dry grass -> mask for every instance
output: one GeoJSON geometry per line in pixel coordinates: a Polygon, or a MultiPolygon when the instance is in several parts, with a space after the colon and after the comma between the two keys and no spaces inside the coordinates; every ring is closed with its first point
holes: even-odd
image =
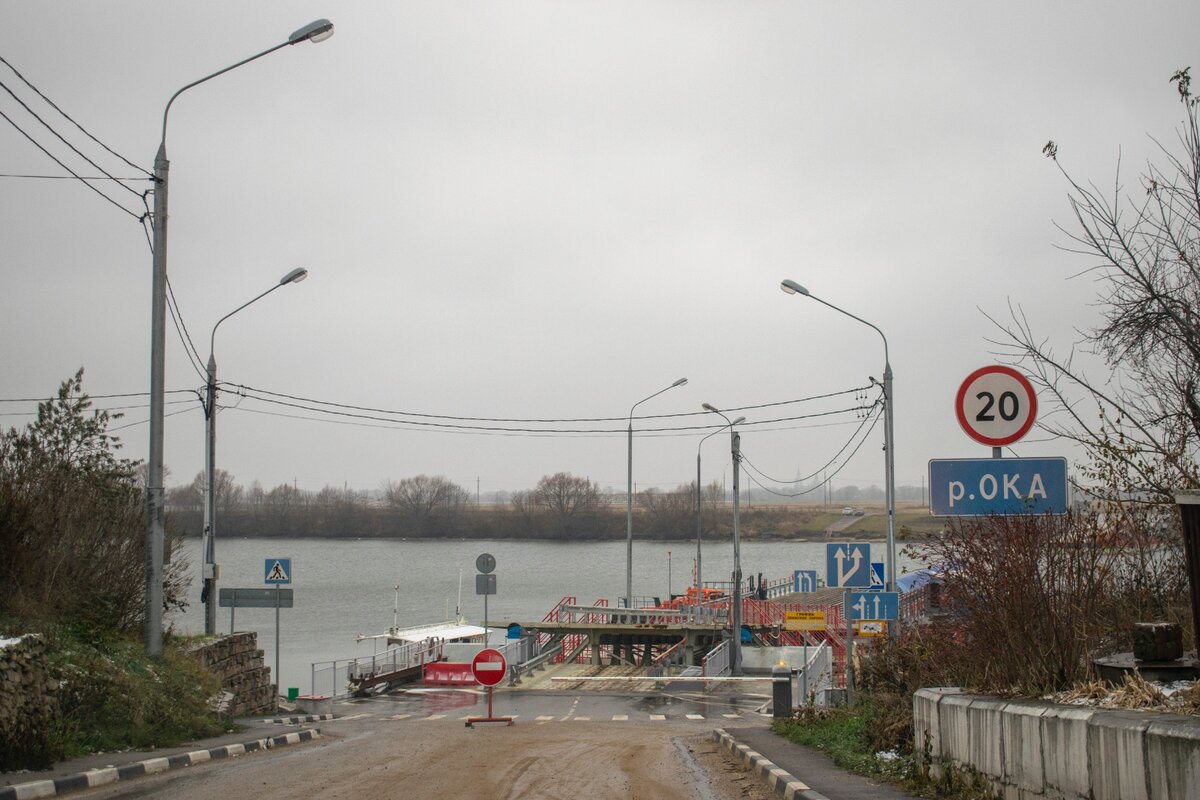
{"type": "Polygon", "coordinates": [[[1200,681],[1193,682],[1189,687],[1168,692],[1158,685],[1145,680],[1137,671],[1126,675],[1121,685],[1113,687],[1097,679],[1078,684],[1065,691],[1054,694],[1046,698],[1056,702],[1074,705],[1086,705],[1104,708],[1159,711],[1190,715],[1200,715],[1200,681]]]}

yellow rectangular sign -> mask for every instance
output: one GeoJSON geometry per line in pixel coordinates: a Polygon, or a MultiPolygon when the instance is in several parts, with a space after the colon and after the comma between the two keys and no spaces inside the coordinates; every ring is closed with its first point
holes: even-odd
{"type": "Polygon", "coordinates": [[[822,631],[826,629],[825,615],[824,611],[787,611],[785,615],[784,629],[796,631],[822,631]]]}
{"type": "Polygon", "coordinates": [[[886,630],[886,621],[868,621],[864,620],[857,623],[857,634],[864,637],[871,636],[881,636],[885,634],[886,630]]]}

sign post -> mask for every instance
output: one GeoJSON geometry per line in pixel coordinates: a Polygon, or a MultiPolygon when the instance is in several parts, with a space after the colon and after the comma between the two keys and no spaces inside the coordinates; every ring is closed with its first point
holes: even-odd
{"type": "Polygon", "coordinates": [[[493,689],[503,678],[507,671],[507,662],[502,652],[492,648],[485,648],[473,657],[471,665],[472,673],[477,682],[487,687],[488,703],[488,712],[486,717],[472,717],[467,719],[465,726],[471,728],[475,722],[506,722],[510,727],[513,723],[512,717],[493,717],[492,702],[493,689]]]}
{"type": "Polygon", "coordinates": [[[275,585],[275,671],[274,676],[276,684],[277,696],[282,686],[280,672],[280,614],[281,602],[280,589],[283,584],[291,584],[291,558],[267,558],[264,564],[264,584],[275,585]]]}

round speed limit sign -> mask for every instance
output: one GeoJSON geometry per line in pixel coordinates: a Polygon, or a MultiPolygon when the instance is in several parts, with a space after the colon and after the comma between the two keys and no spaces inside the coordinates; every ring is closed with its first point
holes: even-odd
{"type": "Polygon", "coordinates": [[[1030,430],[1036,418],[1037,404],[1035,391],[1027,378],[1008,366],[994,365],[980,368],[969,375],[959,388],[956,398],[956,412],[959,423],[969,436],[982,444],[998,447],[1018,441],[1030,430]]]}

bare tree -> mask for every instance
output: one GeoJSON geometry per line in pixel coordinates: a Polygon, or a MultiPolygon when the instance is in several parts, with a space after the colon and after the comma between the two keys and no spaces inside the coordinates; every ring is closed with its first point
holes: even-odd
{"type": "Polygon", "coordinates": [[[560,472],[552,475],[544,476],[525,501],[534,505],[546,515],[555,534],[561,536],[583,528],[591,529],[602,503],[599,486],[588,479],[565,472],[560,472]]]}
{"type": "Polygon", "coordinates": [[[1010,307],[1011,323],[997,323],[1003,334],[997,343],[1015,363],[1025,368],[1064,415],[1061,422],[1041,423],[1048,432],[1080,443],[1091,455],[1091,476],[1115,498],[1137,494],[1160,503],[1179,489],[1200,487],[1200,134],[1196,99],[1191,94],[1188,68],[1171,76],[1186,115],[1175,150],[1157,142],[1162,164],[1149,163],[1138,179],[1137,192],[1126,192],[1118,176],[1110,197],[1092,183],[1080,183],[1059,163],[1057,143],[1050,141],[1042,151],[1054,161],[1068,182],[1075,231],[1059,228],[1070,239],[1064,250],[1090,258],[1092,264],[1084,271],[1099,284],[1103,320],[1063,354],[1036,334],[1020,307],[1010,307]],[[1102,358],[1110,373],[1098,378],[1087,374],[1075,361],[1076,352],[1091,351],[1102,358]]]}
{"type": "Polygon", "coordinates": [[[390,507],[400,512],[406,524],[410,526],[414,535],[423,535],[445,531],[449,525],[457,520],[470,498],[470,494],[462,487],[442,476],[428,476],[423,474],[396,482],[387,482],[384,487],[385,500],[390,507]]]}

